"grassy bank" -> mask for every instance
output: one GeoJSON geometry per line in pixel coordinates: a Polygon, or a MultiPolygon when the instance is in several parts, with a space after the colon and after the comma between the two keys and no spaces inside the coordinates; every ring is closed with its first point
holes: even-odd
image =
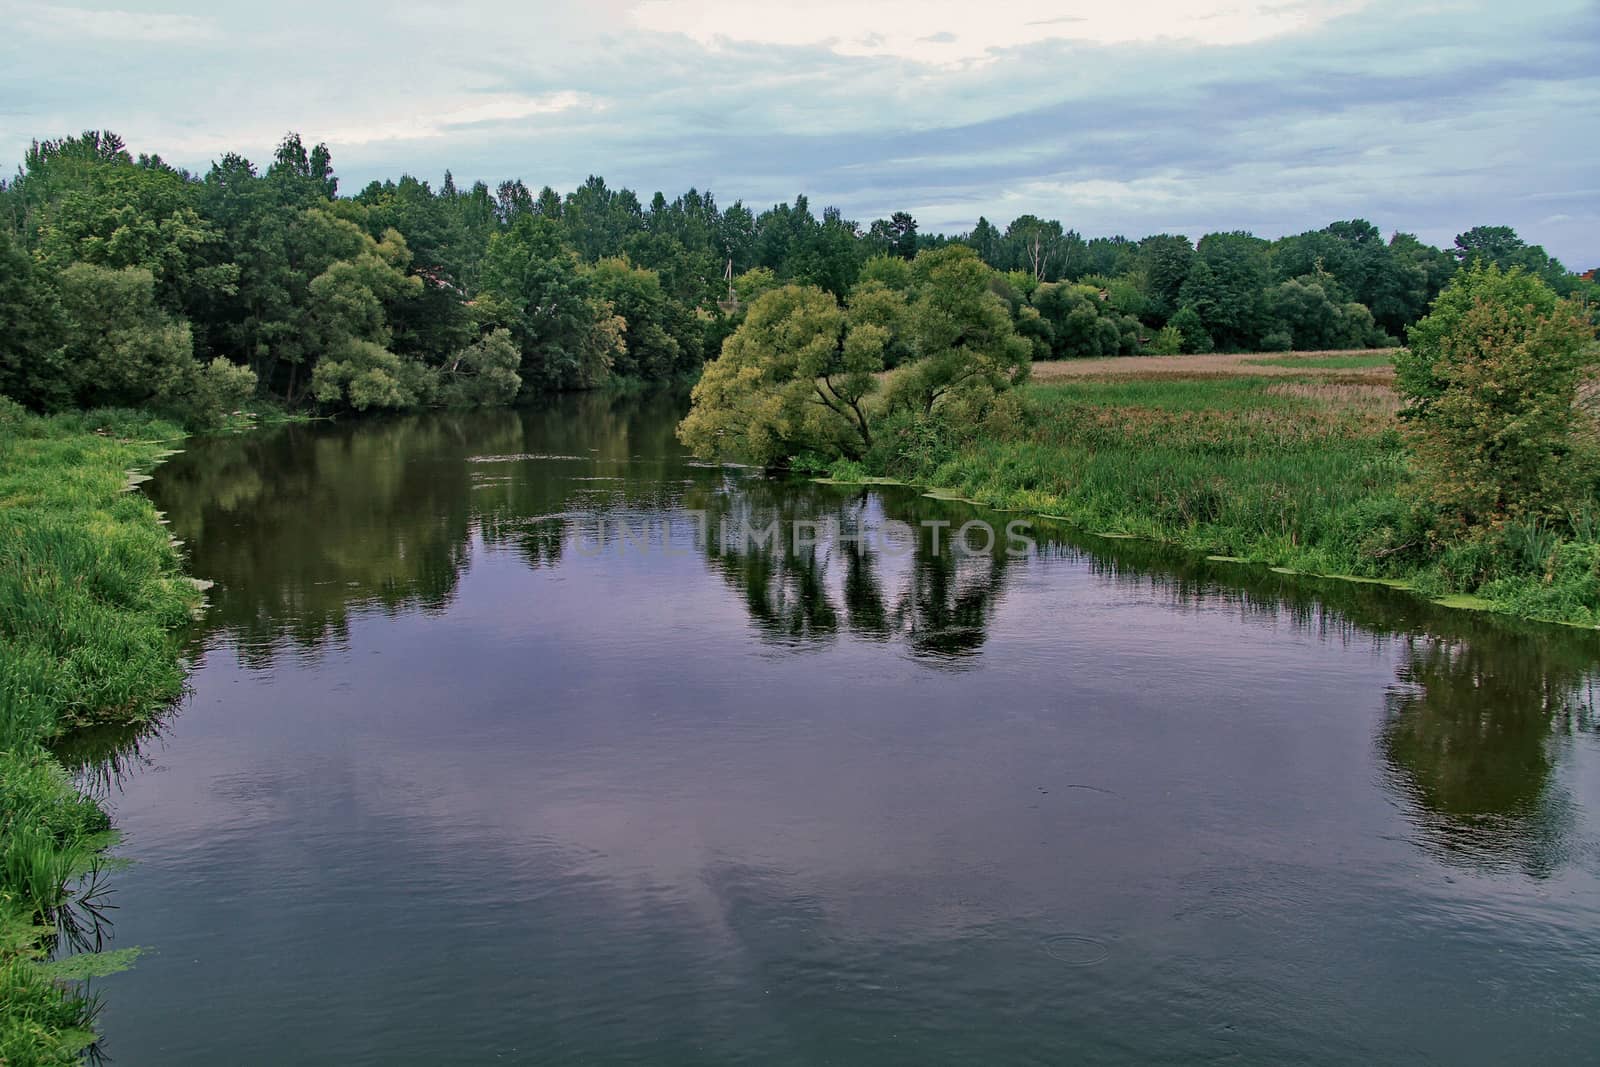
{"type": "Polygon", "coordinates": [[[1095,533],[1141,536],[1176,543],[1199,553],[1315,573],[1392,581],[1446,602],[1579,625],[1600,625],[1600,524],[1580,515],[1571,525],[1511,527],[1495,541],[1456,546],[1438,543],[1408,489],[1412,477],[1395,415],[1399,403],[1386,378],[1370,374],[1256,375],[1245,365],[1230,375],[1056,378],[1024,387],[1018,411],[980,426],[894,427],[859,469],[848,463],[836,473],[885,475],[933,487],[991,506],[1060,517],[1095,533]]]}
{"type": "Polygon", "coordinates": [[[46,746],[74,728],[96,723],[130,723],[152,718],[180,693],[184,677],[175,634],[200,596],[180,574],[179,559],[149,500],[129,490],[131,472],[150,468],[182,433],[175,427],[143,416],[107,411],[39,419],[0,397],[0,1065],[76,1063],[92,1039],[93,1003],[71,979],[103,973],[125,963],[125,954],[78,955],[50,965],[44,958],[69,948],[93,921],[95,875],[113,835],[107,816],[93,800],[82,793],[46,746]]]}

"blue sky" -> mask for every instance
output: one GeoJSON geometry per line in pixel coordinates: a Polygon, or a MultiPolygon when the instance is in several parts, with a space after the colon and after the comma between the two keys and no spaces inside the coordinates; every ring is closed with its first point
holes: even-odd
{"type": "Polygon", "coordinates": [[[288,129],[330,144],[345,190],[408,171],[436,182],[448,166],[460,183],[509,177],[569,190],[591,172],[647,195],[694,186],[762,207],[801,191],[862,221],[909,209],[927,230],[964,231],[983,213],[1001,223],[1025,211],[1058,218],[1086,235],[1249,229],[1270,237],[1357,215],[1444,245],[1471,224],[1509,224],[1578,270],[1600,264],[1600,6],[1579,0],[1380,2],[1376,0],[1010,0],[992,5],[940,0],[598,0],[584,4],[375,2],[245,4],[123,0],[109,7],[0,1],[0,168],[13,169],[30,139],[108,126],[133,147],[197,169],[230,148],[262,161],[288,129]]]}

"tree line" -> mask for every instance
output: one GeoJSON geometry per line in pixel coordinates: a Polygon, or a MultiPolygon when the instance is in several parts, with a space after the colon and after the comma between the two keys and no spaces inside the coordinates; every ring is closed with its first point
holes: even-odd
{"type": "MultiPolygon", "coordinates": [[[[1476,262],[1522,267],[1564,295],[1593,287],[1505,227],[1474,227],[1445,251],[1358,219],[1270,242],[1245,233],[1086,239],[1056,221],[1023,215],[1002,230],[984,219],[962,236],[928,234],[904,211],[863,226],[830,207],[815,215],[805,196],[761,211],[696,190],[647,202],[594,176],[566,195],[513,180],[459,188],[448,171],[438,188],[409,175],[342,196],[328,149],[290,134],[263,167],[228,153],[201,175],[170,166],[157,155],[133,155],[114,132],[94,132],[32,144],[12,181],[0,183],[0,392],[42,411],[99,404],[157,408],[198,424],[257,398],[297,408],[366,410],[504,404],[530,392],[594,387],[618,379],[661,381],[692,376],[741,325],[757,296],[791,283],[857,306],[912,289],[913,259],[954,244],[969,249],[1031,358],[1387,345],[1402,337],[1458,269],[1476,262]]],[[[886,336],[882,362],[892,367],[914,336],[886,336]]]]}

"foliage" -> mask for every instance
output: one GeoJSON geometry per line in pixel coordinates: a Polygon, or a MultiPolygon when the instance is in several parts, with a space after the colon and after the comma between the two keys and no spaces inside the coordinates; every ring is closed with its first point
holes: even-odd
{"type": "Polygon", "coordinates": [[[76,1064],[91,1040],[92,1003],[77,988],[63,983],[128,962],[126,955],[93,961],[74,956],[45,968],[39,961],[59,940],[58,925],[74,904],[76,889],[111,839],[106,815],[80,790],[42,744],[76,726],[97,722],[128,723],[151,718],[180,692],[182,678],[176,632],[199,598],[196,590],[178,576],[178,557],[149,500],[125,491],[128,470],[153,464],[177,429],[145,417],[114,413],[38,417],[0,399],[0,642],[0,1062],[76,1064]]]}
{"type": "Polygon", "coordinates": [[[827,454],[856,451],[871,441],[870,420],[863,405],[877,387],[887,333],[880,325],[864,324],[846,330],[846,317],[831,294],[810,286],[787,285],[763,294],[751,305],[744,323],[724,344],[721,356],[710,363],[694,388],[692,409],[679,428],[679,437],[697,453],[706,456],[733,456],[766,465],[779,464],[807,448],[827,454]]]}
{"type": "Polygon", "coordinates": [[[1183,352],[1184,336],[1180,328],[1176,325],[1168,324],[1160,329],[1145,349],[1148,354],[1155,355],[1176,355],[1183,352]]]}
{"type": "Polygon", "coordinates": [[[457,353],[445,369],[441,394],[447,404],[458,407],[484,407],[503,406],[514,402],[521,388],[520,353],[509,331],[500,327],[457,353]]]}
{"type": "Polygon", "coordinates": [[[785,464],[801,453],[857,458],[874,448],[878,421],[896,415],[917,419],[930,418],[939,407],[1000,393],[1025,376],[1031,346],[1014,332],[1009,307],[990,289],[991,271],[966,246],[954,245],[919,253],[903,278],[905,291],[884,284],[882,267],[856,286],[846,308],[817,287],[788,285],[761,295],[694,388],[692,410],[680,426],[680,437],[699,454],[733,456],[768,465],[785,464]]]}
{"type": "MultiPolygon", "coordinates": [[[[93,131],[32,145],[16,178],[0,191],[0,390],[41,411],[109,401],[150,404],[203,424],[218,418],[207,387],[177,366],[185,328],[196,367],[222,359],[255,372],[258,391],[283,407],[382,408],[465,402],[456,358],[490,328],[507,328],[521,353],[521,393],[600,386],[613,377],[648,383],[691,376],[736,330],[759,295],[785,284],[813,286],[848,304],[877,301],[875,315],[895,317],[888,292],[914,304],[916,257],[957,245],[973,250],[1033,359],[1171,351],[1174,328],[1182,352],[1386,345],[1418,319],[1457,269],[1481,263],[1523,267],[1563,294],[1586,294],[1600,319],[1598,291],[1506,227],[1468,228],[1447,252],[1357,218],[1268,242],[1247,233],[1085,238],[1057,219],[1025,214],[1000,227],[986,219],[958,238],[924,232],[910,212],[895,211],[864,226],[803,196],[759,210],[697,190],[645,198],[594,175],[566,195],[514,179],[459,188],[448,171],[437,186],[408,173],[341,198],[329,150],[290,133],[262,167],[229,152],[198,176],[170,167],[155,155],[135,156],[113,132],[93,131]],[[90,397],[81,342],[98,326],[63,319],[64,297],[84,295],[82,266],[148,274],[151,311],[123,301],[115,331],[133,365],[115,369],[116,387],[90,397]]],[[[919,363],[916,339],[905,323],[890,323],[885,368],[919,363]]],[[[90,359],[104,370],[117,354],[90,359]]]]}
{"type": "Polygon", "coordinates": [[[615,374],[652,380],[668,380],[691,370],[701,363],[701,329],[696,319],[667,295],[657,272],[632,266],[624,257],[601,260],[585,272],[594,298],[610,306],[623,323],[622,344],[611,367],[615,374]]]}
{"type": "Polygon", "coordinates": [[[1369,309],[1354,301],[1337,302],[1337,289],[1330,295],[1330,284],[1317,274],[1286,280],[1266,292],[1265,312],[1289,343],[1262,343],[1261,350],[1335,350],[1368,347],[1387,347],[1394,340],[1378,328],[1369,309]]]}
{"type": "Polygon", "coordinates": [[[1424,491],[1447,523],[1470,527],[1516,519],[1564,516],[1576,501],[1590,471],[1588,450],[1579,438],[1578,386],[1584,374],[1600,363],[1593,329],[1576,303],[1560,300],[1544,282],[1518,267],[1503,273],[1497,265],[1477,265],[1463,272],[1441,293],[1429,315],[1409,331],[1409,348],[1396,359],[1398,388],[1408,404],[1404,412],[1418,458],[1430,475],[1424,491]]]}
{"type": "Polygon", "coordinates": [[[524,214],[518,217],[508,229],[492,236],[484,259],[482,309],[487,320],[508,329],[522,354],[520,374],[524,383],[552,389],[592,387],[604,379],[622,349],[623,323],[608,303],[591,296],[591,283],[579,269],[576,257],[562,246],[558,226],[549,219],[524,214]]]}
{"type": "Polygon", "coordinates": [[[997,393],[1026,378],[1031,360],[1031,345],[1016,334],[1006,304],[989,289],[989,270],[972,250],[958,244],[920,254],[913,263],[914,293],[907,310],[908,333],[916,358],[896,371],[886,395],[890,408],[904,407],[928,416],[943,399],[968,392],[997,393]]]}

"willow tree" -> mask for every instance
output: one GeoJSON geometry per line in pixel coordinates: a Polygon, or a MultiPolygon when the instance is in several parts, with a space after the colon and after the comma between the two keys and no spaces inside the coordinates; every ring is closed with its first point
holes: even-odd
{"type": "Polygon", "coordinates": [[[765,293],[751,304],[745,322],[725,341],[720,358],[709,364],[694,391],[692,411],[680,426],[679,437],[699,454],[731,456],[773,466],[805,450],[859,459],[875,447],[874,423],[889,412],[922,420],[935,416],[950,400],[997,393],[1026,377],[1032,345],[1014,331],[1009,306],[990,289],[993,273],[969,247],[952,245],[917,255],[904,293],[871,278],[857,286],[846,309],[830,294],[814,287],[789,285],[765,293]]]}
{"type": "Polygon", "coordinates": [[[857,456],[872,445],[870,399],[878,390],[890,331],[878,322],[851,322],[832,294],[811,286],[787,285],[764,293],[751,305],[743,325],[725,341],[721,356],[707,366],[693,393],[693,407],[679,428],[679,437],[700,456],[730,456],[773,466],[807,449],[857,456]]]}
{"type": "Polygon", "coordinates": [[[1031,364],[1032,343],[1017,335],[1008,305],[990,289],[993,273],[972,249],[959,244],[921,253],[913,263],[912,295],[905,312],[906,332],[915,357],[897,371],[888,393],[889,406],[909,409],[926,418],[944,401],[961,393],[1001,391],[1026,378],[1031,364]]]}

